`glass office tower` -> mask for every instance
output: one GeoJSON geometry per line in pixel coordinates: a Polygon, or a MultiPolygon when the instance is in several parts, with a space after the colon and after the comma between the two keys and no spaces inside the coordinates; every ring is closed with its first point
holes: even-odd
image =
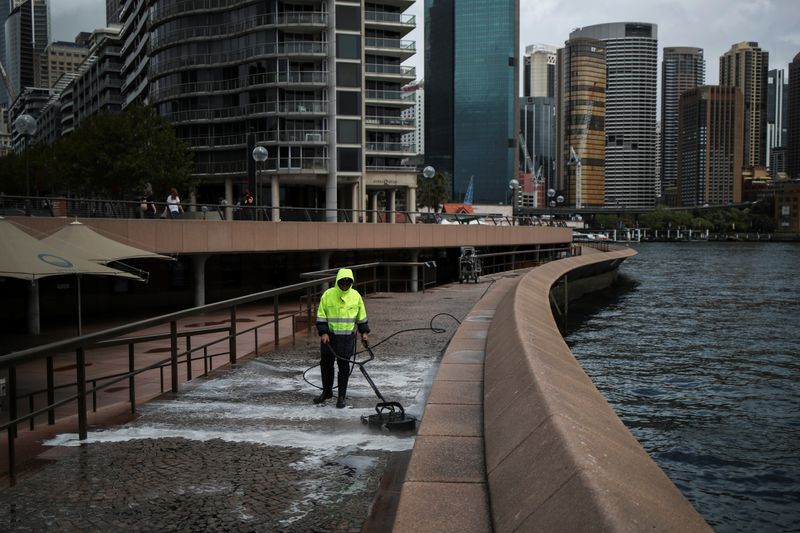
{"type": "Polygon", "coordinates": [[[426,67],[426,160],[453,176],[453,201],[462,201],[472,178],[474,203],[506,203],[510,201],[508,182],[518,174],[517,158],[519,125],[518,100],[518,30],[519,0],[458,0],[426,0],[426,7],[426,67]]]}

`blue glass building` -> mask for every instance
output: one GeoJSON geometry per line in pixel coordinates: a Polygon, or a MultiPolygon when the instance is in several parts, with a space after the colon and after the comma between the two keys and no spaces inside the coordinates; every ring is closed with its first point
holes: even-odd
{"type": "Polygon", "coordinates": [[[426,93],[426,160],[452,177],[454,202],[462,201],[470,180],[474,176],[474,203],[506,203],[510,200],[508,182],[518,174],[517,158],[519,122],[518,81],[518,34],[519,0],[426,0],[426,47],[425,51],[426,93]]]}

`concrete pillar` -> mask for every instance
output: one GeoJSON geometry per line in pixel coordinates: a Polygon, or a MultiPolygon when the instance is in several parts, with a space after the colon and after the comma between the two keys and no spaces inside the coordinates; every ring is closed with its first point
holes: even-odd
{"type": "Polygon", "coordinates": [[[39,295],[39,288],[37,280],[31,280],[28,290],[27,322],[28,324],[28,333],[32,335],[40,335],[40,318],[39,295]]]}
{"type": "Polygon", "coordinates": [[[271,177],[271,199],[272,211],[271,215],[272,221],[280,221],[280,183],[279,178],[276,174],[271,177]]]}
{"type": "Polygon", "coordinates": [[[391,189],[393,190],[388,191],[387,212],[387,222],[392,224],[396,222],[396,216],[395,218],[396,210],[396,189],[391,189]]]}
{"type": "Polygon", "coordinates": [[[359,220],[359,191],[360,189],[358,181],[352,185],[351,198],[352,211],[351,216],[352,222],[357,223],[359,220]]]}
{"type": "Polygon", "coordinates": [[[412,223],[416,223],[417,213],[416,215],[417,208],[416,201],[416,197],[417,187],[409,187],[407,191],[407,195],[408,203],[407,209],[411,212],[409,216],[412,223]]]}
{"type": "MultiPolygon", "coordinates": [[[[319,270],[326,270],[330,268],[330,260],[332,252],[330,251],[319,251],[320,262],[320,266],[319,270]]],[[[321,294],[323,292],[329,288],[327,284],[321,284],[318,289],[321,294]]]]}
{"type": "MultiPolygon", "coordinates": [[[[419,288],[419,266],[413,266],[409,268],[411,273],[410,280],[410,292],[414,293],[418,292],[419,288]]],[[[410,251],[410,262],[419,262],[419,250],[415,249],[410,251]]]]}
{"type": "Polygon", "coordinates": [[[189,206],[188,211],[192,212],[196,212],[197,210],[197,199],[196,192],[197,191],[193,190],[189,192],[189,206]]]}
{"type": "Polygon", "coordinates": [[[374,192],[369,193],[370,215],[370,220],[373,224],[378,222],[378,195],[377,191],[372,191],[374,192]]]}
{"type": "Polygon", "coordinates": [[[205,266],[207,259],[211,256],[208,254],[192,255],[193,284],[194,300],[194,306],[197,307],[205,305],[205,266]]]}
{"type": "Polygon", "coordinates": [[[225,220],[233,220],[233,211],[232,207],[233,203],[233,182],[232,178],[226,178],[224,186],[226,191],[224,193],[226,206],[224,210],[224,216],[225,220]]]}

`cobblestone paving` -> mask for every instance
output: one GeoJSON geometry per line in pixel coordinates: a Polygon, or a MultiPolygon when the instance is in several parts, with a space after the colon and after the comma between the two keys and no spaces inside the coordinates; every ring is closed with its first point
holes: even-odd
{"type": "MultiPolygon", "coordinates": [[[[15,487],[0,486],[0,531],[359,531],[368,514],[390,454],[413,447],[413,436],[397,436],[371,430],[359,422],[360,415],[373,412],[377,398],[357,371],[351,379],[347,409],[335,409],[330,401],[315,407],[309,400],[319,392],[301,379],[304,370],[318,362],[318,340],[315,334],[298,338],[296,345],[249,361],[213,379],[192,381],[173,399],[160,400],[143,406],[140,417],[130,424],[90,432],[88,442],[76,447],[75,436],[63,435],[54,440],[68,448],[57,448],[64,456],[38,470],[22,475],[15,487]]],[[[379,294],[366,301],[377,359],[366,366],[385,398],[402,402],[407,411],[419,417],[440,356],[457,325],[452,317],[436,317],[434,325],[447,330],[444,334],[421,331],[400,334],[381,344],[391,333],[408,328],[428,328],[432,316],[447,312],[461,320],[486,290],[489,281],[477,285],[452,285],[417,294],[379,294]]],[[[307,373],[310,381],[319,383],[319,371],[315,368],[307,373]]]]}

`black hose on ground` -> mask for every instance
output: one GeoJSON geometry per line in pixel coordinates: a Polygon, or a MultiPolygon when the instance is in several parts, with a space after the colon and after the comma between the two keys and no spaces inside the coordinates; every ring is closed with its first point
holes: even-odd
{"type": "MultiPolygon", "coordinates": [[[[371,345],[373,349],[397,335],[403,333],[418,331],[431,331],[434,333],[445,333],[447,329],[434,327],[433,323],[436,318],[440,316],[448,316],[454,320],[460,325],[461,321],[451,314],[442,312],[437,314],[432,317],[427,328],[410,328],[397,331],[375,344],[371,345]]],[[[357,355],[365,352],[367,350],[362,350],[354,353],[353,359],[344,358],[333,352],[337,359],[347,360],[351,364],[350,371],[351,376],[356,364],[354,359],[357,355]]],[[[313,387],[321,390],[323,388],[311,382],[306,376],[308,372],[320,366],[320,363],[310,367],[304,371],[302,377],[304,381],[313,387]]],[[[338,388],[336,385],[334,389],[338,388]]],[[[330,348],[332,352],[334,350],[330,348]]]]}

